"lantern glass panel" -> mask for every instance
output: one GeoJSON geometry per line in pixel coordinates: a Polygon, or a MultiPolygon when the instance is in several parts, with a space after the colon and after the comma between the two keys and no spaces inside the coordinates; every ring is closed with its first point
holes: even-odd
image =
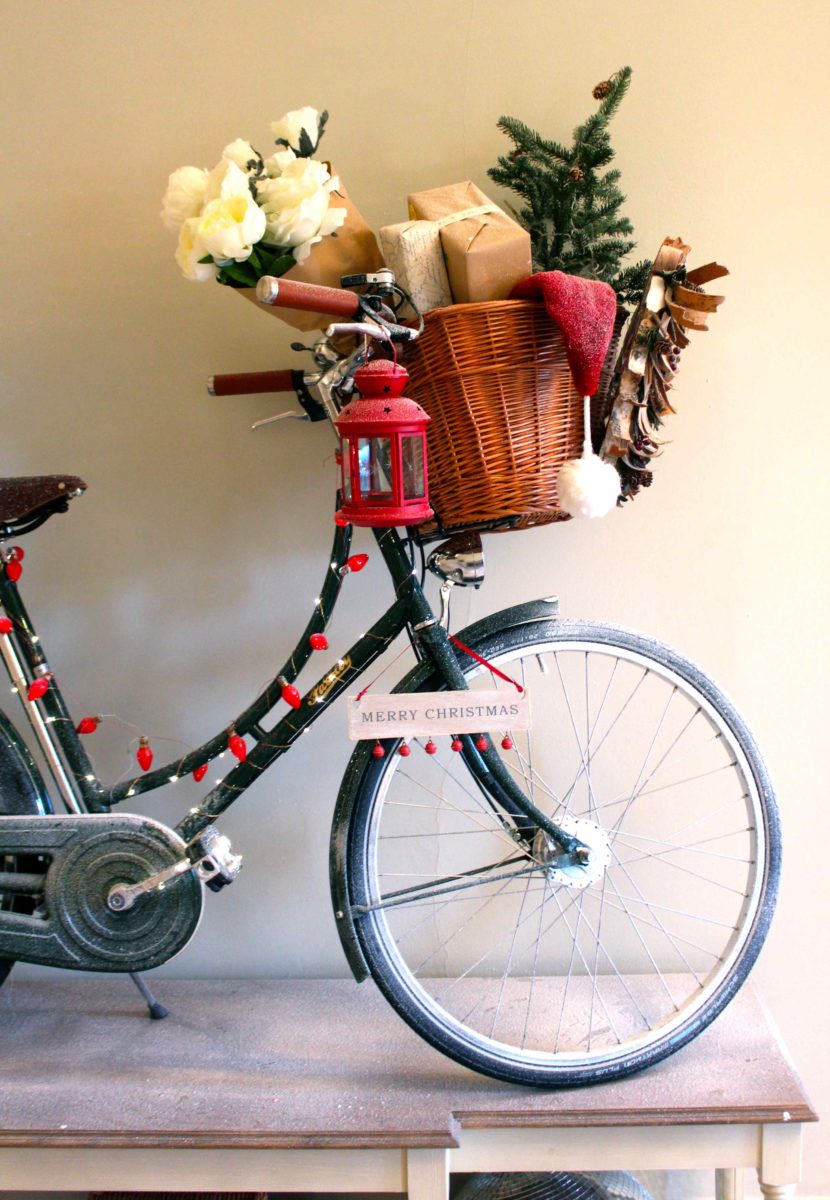
{"type": "Polygon", "coordinates": [[[359,472],[361,498],[365,500],[387,501],[393,497],[391,466],[391,440],[387,437],[361,437],[357,439],[359,472]]]}
{"type": "Polygon", "coordinates": [[[425,495],[425,470],[424,439],[422,435],[401,437],[401,455],[403,486],[403,496],[405,500],[420,498],[425,495]]]}
{"type": "Polygon", "coordinates": [[[351,456],[351,449],[349,440],[346,437],[341,440],[341,459],[343,466],[342,472],[343,488],[343,497],[345,501],[352,501],[351,456]]]}

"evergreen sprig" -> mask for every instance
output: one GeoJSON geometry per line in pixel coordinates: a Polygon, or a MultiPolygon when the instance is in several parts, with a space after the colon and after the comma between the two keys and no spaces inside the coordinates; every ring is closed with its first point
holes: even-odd
{"type": "Polygon", "coordinates": [[[618,186],[620,171],[608,167],[614,157],[608,126],[628,90],[632,69],[626,65],[594,90],[600,102],[596,111],[574,130],[571,147],[546,139],[516,118],[502,116],[497,125],[515,145],[512,153],[498,158],[498,165],[487,172],[496,183],[515,192],[524,203],[514,212],[518,221],[530,233],[535,271],[557,270],[602,280],[612,285],[621,303],[634,303],[642,292],[650,265],[647,261],[623,268],[620,261],[635,247],[632,224],[620,211],[626,197],[618,186]]]}

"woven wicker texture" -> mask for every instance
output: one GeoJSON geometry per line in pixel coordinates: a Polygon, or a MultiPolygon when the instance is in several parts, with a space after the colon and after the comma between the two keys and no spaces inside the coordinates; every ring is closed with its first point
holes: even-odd
{"type": "Polygon", "coordinates": [[[568,518],[559,507],[554,478],[563,461],[580,455],[582,446],[582,401],[573,385],[561,334],[540,303],[529,301],[501,301],[458,305],[426,313],[424,333],[408,352],[405,362],[411,378],[406,393],[424,407],[431,417],[428,433],[430,502],[445,530],[515,519],[509,526],[520,528],[568,518]]]}

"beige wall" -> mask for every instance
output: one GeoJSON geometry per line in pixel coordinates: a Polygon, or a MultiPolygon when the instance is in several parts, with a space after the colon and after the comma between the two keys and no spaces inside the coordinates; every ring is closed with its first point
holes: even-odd
{"type": "MultiPolygon", "coordinates": [[[[820,1110],[830,1107],[826,940],[828,813],[826,762],[827,443],[824,387],[829,6],[824,0],[704,0],[667,9],[648,3],[459,0],[455,3],[178,3],[167,0],[3,0],[2,145],[3,180],[3,473],[74,471],[90,482],[89,495],[27,542],[26,595],[78,712],[116,712],[158,740],[163,735],[195,743],[225,724],[262,685],[315,595],[330,533],[331,441],[326,429],[288,423],[251,435],[249,423],[280,406],[269,399],[208,400],[202,384],[208,373],[292,365],[288,330],[214,286],[184,283],[157,215],[167,173],[183,163],[211,166],[226,143],[240,134],[266,147],[270,119],[307,102],[332,112],[324,146],[373,224],[403,219],[406,192],[467,177],[486,185],[486,168],[506,146],[494,123],[506,111],[559,139],[587,114],[592,85],[626,62],[634,67],[633,87],[614,125],[614,142],[642,254],[652,255],[664,234],[683,234],[699,262],[717,258],[731,267],[727,304],[684,362],[669,445],[651,493],[602,522],[489,539],[489,584],[466,604],[472,615],[556,589],[566,612],[627,623],[669,641],[707,667],[743,709],[764,747],[783,802],[786,860],[780,909],[755,974],[820,1110]]],[[[337,776],[348,751],[337,711],[298,750],[287,772],[257,788],[226,825],[249,864],[236,886],[214,902],[195,942],[170,969],[182,974],[324,974],[344,971],[326,896],[326,841],[337,776]]],[[[383,585],[378,569],[347,582],[354,606],[335,623],[338,642],[356,633],[383,585]]],[[[830,1194],[828,1135],[819,1128],[809,1136],[804,1194],[830,1194]]],[[[101,770],[122,773],[128,730],[97,734],[101,770]]],[[[146,802],[146,811],[173,818],[176,794],[146,802]]]]}

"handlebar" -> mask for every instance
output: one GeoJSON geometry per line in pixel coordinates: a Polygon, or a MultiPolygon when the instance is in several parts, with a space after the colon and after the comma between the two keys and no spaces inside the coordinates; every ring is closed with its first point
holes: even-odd
{"type": "Polygon", "coordinates": [[[257,282],[256,295],[259,303],[267,306],[286,307],[304,311],[323,313],[338,317],[356,317],[360,311],[360,297],[354,293],[339,289],[287,280],[270,276],[264,276],[257,282]]]}
{"type": "Polygon", "coordinates": [[[218,397],[260,393],[295,392],[294,372],[289,369],[279,371],[271,371],[213,375],[208,382],[208,393],[218,397]]]}

